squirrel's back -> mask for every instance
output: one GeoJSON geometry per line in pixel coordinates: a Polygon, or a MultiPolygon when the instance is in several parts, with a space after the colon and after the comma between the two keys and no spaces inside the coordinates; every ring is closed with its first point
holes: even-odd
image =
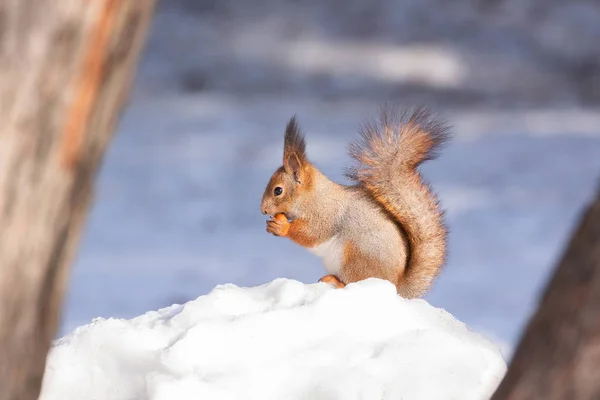
{"type": "Polygon", "coordinates": [[[440,271],[446,260],[447,246],[447,231],[444,221],[444,215],[436,196],[428,185],[424,183],[418,169],[422,162],[435,158],[441,148],[450,137],[448,128],[442,121],[438,120],[425,108],[419,108],[399,114],[384,109],[378,120],[366,124],[361,131],[361,139],[350,146],[350,155],[357,163],[348,174],[351,179],[357,182],[374,201],[382,207],[399,226],[409,246],[407,262],[403,267],[404,272],[397,283],[398,291],[403,297],[410,298],[419,297],[425,294],[440,271]]]}

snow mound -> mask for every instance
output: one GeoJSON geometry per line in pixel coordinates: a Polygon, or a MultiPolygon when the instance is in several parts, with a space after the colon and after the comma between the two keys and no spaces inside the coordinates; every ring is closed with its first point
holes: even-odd
{"type": "Polygon", "coordinates": [[[407,300],[397,296],[393,284],[372,278],[337,290],[322,283],[306,285],[294,280],[278,279],[262,286],[243,288],[232,285],[217,286],[212,292],[193,301],[144,314],[131,320],[97,319],[56,341],[49,355],[41,400],[99,399],[103,400],[272,399],[429,399],[488,399],[506,372],[506,365],[497,347],[443,310],[435,308],[423,300],[407,300]]]}

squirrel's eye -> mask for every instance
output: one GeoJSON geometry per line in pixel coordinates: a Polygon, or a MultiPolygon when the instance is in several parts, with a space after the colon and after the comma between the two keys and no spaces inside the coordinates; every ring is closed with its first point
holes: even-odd
{"type": "Polygon", "coordinates": [[[281,187],[276,187],[274,190],[275,197],[276,196],[278,196],[282,194],[283,190],[281,187]]]}

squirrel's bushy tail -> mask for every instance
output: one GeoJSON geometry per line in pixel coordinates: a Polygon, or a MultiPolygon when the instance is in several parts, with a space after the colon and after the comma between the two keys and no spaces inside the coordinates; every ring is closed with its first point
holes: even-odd
{"type": "Polygon", "coordinates": [[[437,276],[446,260],[447,232],[444,222],[444,214],[439,205],[437,197],[423,180],[417,168],[422,162],[435,158],[443,145],[450,137],[448,127],[442,122],[435,119],[427,109],[422,107],[401,114],[383,110],[379,120],[366,124],[361,131],[361,139],[350,145],[350,156],[359,163],[349,171],[348,176],[353,180],[361,184],[366,190],[399,224],[406,235],[410,247],[408,260],[398,286],[399,293],[406,298],[420,297],[426,293],[437,276]]]}

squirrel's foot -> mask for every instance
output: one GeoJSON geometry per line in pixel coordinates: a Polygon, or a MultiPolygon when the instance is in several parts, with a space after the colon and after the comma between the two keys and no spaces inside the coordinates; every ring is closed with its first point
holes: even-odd
{"type": "Polygon", "coordinates": [[[266,231],[276,236],[286,236],[288,232],[290,227],[290,223],[288,222],[287,217],[283,214],[276,214],[272,220],[267,221],[267,226],[266,231]]]}
{"type": "Polygon", "coordinates": [[[345,287],[344,283],[340,281],[338,277],[334,275],[327,275],[318,280],[321,282],[327,283],[333,286],[337,289],[340,289],[345,287]]]}

